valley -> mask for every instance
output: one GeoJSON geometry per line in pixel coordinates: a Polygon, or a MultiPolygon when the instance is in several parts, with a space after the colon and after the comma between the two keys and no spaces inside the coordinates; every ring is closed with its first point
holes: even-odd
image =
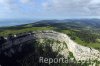
{"type": "Polygon", "coordinates": [[[100,50],[100,40],[99,42],[100,36],[100,31],[99,24],[100,24],[98,19],[96,20],[97,19],[92,20],[94,19],[89,20],[89,19],[87,20],[44,20],[33,23],[22,25],[14,26],[10,27],[6,27],[0,28],[0,34],[1,36],[5,36],[5,37],[9,35],[10,34],[14,35],[15,34],[19,34],[27,32],[37,31],[42,30],[53,30],[55,31],[64,33],[70,36],[71,38],[71,39],[84,46],[90,47],[100,50]],[[98,27],[96,26],[97,24],[98,26],[98,27]],[[88,21],[90,22],[87,22],[88,21]]]}
{"type": "Polygon", "coordinates": [[[40,21],[33,23],[26,24],[14,26],[5,27],[1,27],[0,30],[0,64],[4,66],[33,66],[31,65],[38,66],[67,66],[99,66],[100,64],[100,29],[98,25],[99,25],[99,20],[44,20],[40,21]],[[39,57],[50,58],[62,58],[69,59],[73,58],[73,62],[69,63],[62,63],[62,62],[58,64],[52,63],[51,64],[39,63],[39,57]],[[81,62],[79,63],[73,63],[75,62],[81,62]],[[88,21],[93,21],[91,22],[86,22],[88,21]],[[81,61],[85,61],[84,63],[81,61]],[[91,63],[86,63],[89,62],[91,63]]]}

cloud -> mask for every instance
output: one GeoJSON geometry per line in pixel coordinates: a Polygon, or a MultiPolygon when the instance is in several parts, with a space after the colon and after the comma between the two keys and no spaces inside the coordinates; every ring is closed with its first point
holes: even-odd
{"type": "Polygon", "coordinates": [[[22,5],[24,7],[25,5],[25,7],[29,5],[30,4],[34,5],[33,4],[33,1],[35,0],[0,0],[0,10],[3,11],[10,11],[8,12],[12,11],[15,12],[13,11],[17,11],[21,9],[22,9],[22,5]]]}
{"type": "Polygon", "coordinates": [[[50,12],[55,13],[60,15],[61,13],[61,15],[74,16],[98,16],[99,15],[100,17],[100,12],[99,14],[100,10],[100,0],[48,0],[48,1],[43,3],[43,5],[44,9],[45,9],[50,12]]]}
{"type": "Polygon", "coordinates": [[[7,0],[0,0],[0,11],[1,9],[0,13],[2,11],[6,11],[10,12],[12,8],[14,8],[16,4],[15,5],[14,0],[9,0],[11,1],[7,0]]]}
{"type": "Polygon", "coordinates": [[[100,16],[100,0],[92,0],[88,5],[88,9],[90,10],[91,14],[95,14],[94,15],[100,16]]]}
{"type": "Polygon", "coordinates": [[[49,16],[52,17],[50,16],[57,17],[71,17],[69,16],[75,17],[80,16],[78,17],[85,16],[91,16],[89,17],[94,16],[100,16],[100,0],[40,0],[42,1],[38,0],[0,0],[0,14],[5,15],[10,12],[10,14],[15,15],[19,13],[19,15],[22,14],[22,15],[26,14],[26,16],[29,14],[33,15],[31,14],[35,13],[33,14],[40,16],[42,13],[43,17],[45,14],[48,18],[49,16]]]}
{"type": "Polygon", "coordinates": [[[31,0],[20,0],[20,2],[24,4],[31,3],[33,1],[31,0]]]}
{"type": "Polygon", "coordinates": [[[24,1],[20,0],[0,0],[0,16],[1,14],[0,18],[18,18],[27,17],[31,17],[31,16],[33,12],[34,6],[34,0],[22,0],[24,1]],[[31,15],[30,16],[30,14],[31,14],[31,15]]]}

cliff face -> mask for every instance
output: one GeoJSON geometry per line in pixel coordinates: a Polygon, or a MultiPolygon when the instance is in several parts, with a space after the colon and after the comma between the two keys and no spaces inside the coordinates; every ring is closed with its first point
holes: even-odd
{"type": "MultiPolygon", "coordinates": [[[[71,52],[73,55],[73,56],[77,61],[82,60],[88,61],[89,60],[96,60],[100,61],[100,53],[99,51],[92,48],[87,48],[89,47],[82,46],[78,44],[72,40],[71,41],[70,37],[65,34],[53,31],[35,31],[30,34],[28,34],[25,36],[16,38],[13,43],[11,41],[7,41],[2,47],[1,49],[0,47],[0,51],[3,50],[2,52],[6,55],[10,56],[10,57],[17,52],[21,52],[22,51],[22,47],[26,45],[25,44],[26,42],[31,40],[32,41],[37,41],[39,42],[38,45],[42,45],[44,47],[43,50],[47,45],[50,46],[52,48],[53,52],[57,52],[59,56],[60,55],[63,56],[65,58],[71,57],[70,54],[71,52]]],[[[30,49],[27,50],[30,51],[30,49]]]]}
{"type": "Polygon", "coordinates": [[[43,42],[44,39],[52,39],[56,41],[60,41],[60,43],[54,43],[49,45],[52,47],[53,51],[58,51],[59,49],[59,54],[63,55],[66,59],[67,58],[69,54],[70,51],[71,53],[72,51],[73,55],[77,61],[82,60],[86,60],[84,61],[91,60],[99,60],[100,62],[100,52],[99,51],[92,48],[87,47],[83,46],[82,46],[78,44],[72,40],[71,41],[70,37],[65,34],[53,31],[38,31],[40,32],[36,32],[34,33],[36,38],[40,40],[40,42],[43,42]]]}

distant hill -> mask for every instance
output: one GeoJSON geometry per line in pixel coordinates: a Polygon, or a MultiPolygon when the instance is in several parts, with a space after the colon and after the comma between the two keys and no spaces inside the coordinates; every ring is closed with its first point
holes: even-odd
{"type": "Polygon", "coordinates": [[[72,26],[76,26],[74,25],[86,27],[87,26],[96,28],[100,28],[100,19],[67,19],[65,20],[45,20],[39,21],[35,23],[33,23],[33,26],[37,26],[41,25],[42,27],[42,23],[44,25],[48,25],[46,26],[51,25],[52,27],[52,24],[59,23],[57,24],[62,24],[60,23],[67,25],[68,24],[72,26]]]}
{"type": "MultiPolygon", "coordinates": [[[[66,29],[77,30],[85,30],[92,33],[98,33],[96,34],[100,33],[100,19],[67,19],[63,20],[43,20],[37,21],[33,23],[24,24],[14,26],[2,27],[0,28],[1,32],[3,30],[7,30],[11,29],[9,30],[13,29],[11,30],[16,30],[28,28],[35,27],[52,27],[63,30],[65,29],[66,31],[66,29]]],[[[24,23],[24,21],[22,22],[24,23]]]]}

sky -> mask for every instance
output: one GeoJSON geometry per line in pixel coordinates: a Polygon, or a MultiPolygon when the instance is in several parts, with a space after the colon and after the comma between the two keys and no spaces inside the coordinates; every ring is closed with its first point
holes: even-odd
{"type": "Polygon", "coordinates": [[[37,19],[35,18],[40,19],[58,19],[73,18],[100,18],[100,0],[0,0],[0,19],[15,19],[28,18],[37,19]]]}

